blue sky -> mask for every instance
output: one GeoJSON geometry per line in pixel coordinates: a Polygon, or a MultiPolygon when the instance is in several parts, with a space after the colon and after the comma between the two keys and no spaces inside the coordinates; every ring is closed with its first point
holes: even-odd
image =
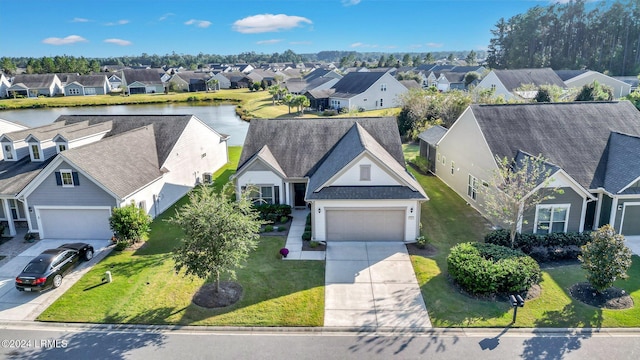
{"type": "Polygon", "coordinates": [[[501,17],[508,18],[537,5],[547,5],[551,1],[511,0],[305,0],[104,0],[32,0],[26,1],[0,0],[0,24],[3,30],[0,34],[0,56],[16,57],[21,56],[36,57],[62,55],[93,57],[104,57],[149,54],[215,54],[228,55],[251,51],[270,54],[290,49],[297,53],[313,53],[325,50],[352,50],[362,52],[418,52],[486,49],[491,36],[490,31],[501,17]]]}

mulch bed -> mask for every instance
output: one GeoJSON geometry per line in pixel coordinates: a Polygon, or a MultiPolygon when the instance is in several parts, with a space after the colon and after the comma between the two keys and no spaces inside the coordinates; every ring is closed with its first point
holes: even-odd
{"type": "Polygon", "coordinates": [[[321,243],[320,243],[314,248],[313,249],[310,245],[310,241],[303,241],[302,251],[325,251],[327,246],[321,243]]]}
{"type": "Polygon", "coordinates": [[[438,251],[436,247],[431,244],[427,244],[425,248],[423,249],[419,248],[415,243],[410,243],[406,245],[409,255],[416,255],[426,257],[431,257],[436,255],[438,251]]]}
{"type": "Polygon", "coordinates": [[[228,306],[233,304],[240,300],[243,292],[242,286],[236,282],[230,282],[220,282],[220,288],[219,292],[216,292],[216,287],[215,283],[206,283],[193,295],[192,302],[196,305],[207,308],[219,308],[228,306]]]}
{"type": "Polygon", "coordinates": [[[613,287],[610,288],[601,293],[597,293],[593,287],[588,282],[584,282],[573,285],[568,289],[572,297],[584,303],[595,307],[609,309],[628,309],[633,307],[634,305],[633,299],[623,290],[619,288],[613,287]]]}
{"type": "MultiPolygon", "coordinates": [[[[516,294],[472,294],[466,291],[461,287],[449,276],[447,276],[449,284],[459,293],[469,298],[476,300],[486,301],[505,302],[509,302],[509,295],[518,295],[516,294]]],[[[525,292],[519,293],[520,296],[526,301],[532,300],[537,298],[541,296],[542,292],[542,288],[539,284],[535,284],[525,292]]]]}

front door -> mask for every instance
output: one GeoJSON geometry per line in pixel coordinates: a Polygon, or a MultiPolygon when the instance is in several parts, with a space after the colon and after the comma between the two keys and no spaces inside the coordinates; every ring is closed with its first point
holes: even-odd
{"type": "Polygon", "coordinates": [[[302,207],[306,206],[305,200],[304,199],[306,191],[306,183],[295,183],[293,184],[294,190],[294,207],[302,207]]]}

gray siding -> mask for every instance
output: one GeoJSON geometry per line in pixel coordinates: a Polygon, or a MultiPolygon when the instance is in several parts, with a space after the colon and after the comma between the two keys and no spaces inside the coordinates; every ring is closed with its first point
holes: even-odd
{"type": "MultiPolygon", "coordinates": [[[[547,200],[541,203],[544,204],[570,204],[569,215],[569,222],[567,228],[568,232],[580,232],[580,222],[583,210],[583,198],[571,188],[567,187],[562,188],[564,193],[554,195],[554,199],[547,200]]],[[[532,233],[534,226],[536,208],[534,208],[525,213],[523,220],[522,233],[532,233]]]]}
{"type": "MultiPolygon", "coordinates": [[[[619,199],[618,202],[618,206],[622,209],[620,210],[614,209],[612,210],[617,212],[616,213],[614,227],[617,231],[620,231],[621,222],[622,218],[622,212],[623,204],[626,203],[636,203],[640,202],[640,195],[638,198],[632,199],[619,199]]],[[[628,222],[626,227],[628,231],[630,225],[628,222]]],[[[627,218],[627,222],[628,220],[630,218],[627,218]]],[[[640,220],[640,219],[636,219],[636,220],[640,220]]]]}
{"type": "Polygon", "coordinates": [[[600,217],[598,224],[598,228],[604,225],[609,223],[611,212],[612,201],[613,199],[607,195],[603,193],[600,217]]]}
{"type": "MultiPolygon", "coordinates": [[[[86,177],[79,173],[79,186],[69,187],[58,186],[56,182],[55,173],[61,169],[69,169],[75,171],[70,165],[63,163],[55,169],[55,172],[50,174],[27,198],[28,206],[31,208],[44,205],[51,206],[104,206],[117,207],[116,199],[86,177]]],[[[34,229],[37,227],[35,211],[30,213],[31,223],[34,229]]]]}

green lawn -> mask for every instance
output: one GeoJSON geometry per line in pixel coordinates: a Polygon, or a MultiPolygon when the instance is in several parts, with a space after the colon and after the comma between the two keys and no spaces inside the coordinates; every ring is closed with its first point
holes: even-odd
{"type": "MultiPolygon", "coordinates": [[[[482,217],[462,199],[436,177],[420,175],[412,171],[431,199],[422,206],[423,234],[427,236],[438,251],[434,257],[412,256],[413,264],[433,325],[439,327],[504,327],[510,323],[513,315],[513,309],[505,302],[484,301],[468,297],[455,290],[448,278],[446,259],[450,248],[457,243],[471,241],[482,241],[484,234],[489,230],[488,225],[482,217]]],[[[628,310],[601,310],[572,299],[567,289],[576,283],[586,281],[583,270],[577,265],[560,267],[543,271],[542,294],[539,298],[527,302],[523,308],[519,309],[516,326],[522,327],[640,327],[640,305],[628,310]]],[[[640,260],[639,256],[633,256],[633,265],[629,272],[630,278],[625,281],[619,281],[614,285],[626,290],[633,297],[635,304],[640,304],[640,260]]],[[[411,149],[405,149],[405,153],[411,154],[411,149]]]]}
{"type": "MultiPolygon", "coordinates": [[[[170,252],[178,245],[177,238],[181,235],[181,231],[163,220],[175,213],[172,208],[154,220],[149,238],[145,247],[136,251],[114,252],[98,264],[41,315],[37,320],[71,322],[153,324],[262,326],[322,326],[324,309],[324,263],[317,261],[283,261],[279,259],[278,250],[284,246],[285,237],[263,237],[257,250],[252,253],[244,268],[237,270],[237,279],[244,289],[243,298],[235,305],[222,309],[205,309],[192,304],[190,299],[204,281],[175,274],[170,252]],[[113,283],[100,285],[105,271],[112,271],[113,283]]],[[[241,147],[230,147],[230,163],[216,173],[214,187],[221,188],[235,170],[241,151],[241,147]]],[[[174,206],[179,206],[189,200],[186,196],[174,206]]]]}

